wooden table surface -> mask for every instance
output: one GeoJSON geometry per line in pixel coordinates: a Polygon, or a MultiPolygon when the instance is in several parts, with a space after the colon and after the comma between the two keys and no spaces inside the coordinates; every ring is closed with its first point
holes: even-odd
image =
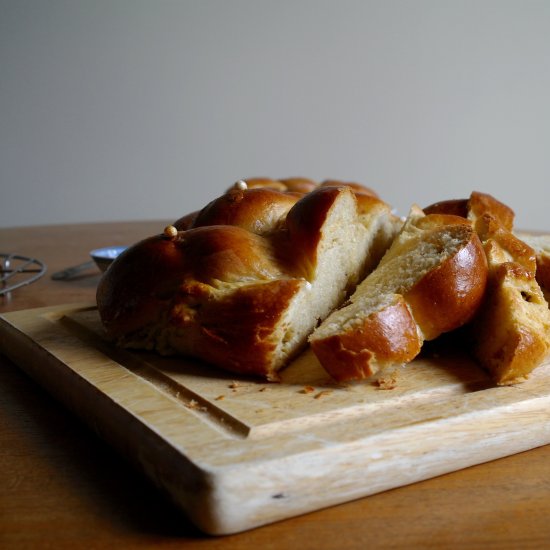
{"type": "MultiPolygon", "coordinates": [[[[426,481],[239,534],[216,538],[203,535],[183,517],[167,498],[153,487],[145,476],[131,468],[127,462],[4,356],[0,355],[0,548],[203,548],[207,549],[290,548],[308,549],[389,548],[550,548],[550,445],[426,481]]],[[[0,229],[0,252],[12,252],[38,258],[47,264],[48,271],[40,280],[12,292],[10,298],[0,297],[0,313],[43,306],[93,301],[100,274],[94,268],[72,281],[52,281],[51,274],[60,269],[88,260],[88,250],[103,246],[130,244],[146,236],[162,231],[165,223],[148,221],[0,229]]]]}

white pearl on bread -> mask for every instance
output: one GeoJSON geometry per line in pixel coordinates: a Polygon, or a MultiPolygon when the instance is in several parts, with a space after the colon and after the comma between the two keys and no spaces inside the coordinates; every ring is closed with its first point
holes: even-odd
{"type": "Polygon", "coordinates": [[[173,238],[177,236],[178,232],[178,230],[172,225],[167,225],[164,230],[164,234],[166,237],[173,238]]]}
{"type": "Polygon", "coordinates": [[[246,181],[242,180],[238,180],[234,185],[234,189],[243,191],[248,189],[248,185],[247,185],[246,181]]]}

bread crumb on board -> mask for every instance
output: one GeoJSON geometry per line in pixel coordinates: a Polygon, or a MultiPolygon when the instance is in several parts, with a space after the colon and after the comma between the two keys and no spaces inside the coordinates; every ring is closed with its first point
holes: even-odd
{"type": "Polygon", "coordinates": [[[203,412],[207,412],[207,407],[199,404],[196,400],[192,399],[184,405],[191,410],[197,410],[203,412]]]}
{"type": "Polygon", "coordinates": [[[394,372],[381,376],[377,377],[372,383],[373,385],[382,390],[390,390],[394,389],[397,385],[397,374],[394,370],[394,372]]]}

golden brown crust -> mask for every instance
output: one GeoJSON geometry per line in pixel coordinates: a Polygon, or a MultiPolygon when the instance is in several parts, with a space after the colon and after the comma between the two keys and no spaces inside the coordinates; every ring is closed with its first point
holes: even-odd
{"type": "Polygon", "coordinates": [[[263,282],[283,275],[273,256],[269,243],[257,235],[234,226],[209,226],[178,233],[176,239],[160,235],[143,240],[125,251],[110,267],[99,282],[97,294],[97,304],[103,322],[108,332],[115,337],[129,333],[159,321],[160,312],[179,294],[192,302],[200,297],[199,288],[205,293],[207,288],[214,289],[222,284],[233,284],[247,277],[263,282]],[[190,280],[195,285],[187,285],[190,280]]]}
{"type": "Polygon", "coordinates": [[[441,201],[428,206],[423,209],[426,214],[441,213],[456,215],[473,220],[481,217],[485,214],[490,214],[496,221],[501,226],[509,231],[512,230],[515,215],[513,210],[505,204],[489,194],[473,191],[468,199],[456,199],[441,201]]]}
{"type": "Polygon", "coordinates": [[[424,230],[437,230],[442,227],[452,225],[463,225],[472,228],[472,222],[460,216],[449,213],[431,213],[417,219],[414,224],[418,228],[424,230]]]}
{"type": "Polygon", "coordinates": [[[277,180],[265,177],[254,177],[243,180],[247,185],[248,189],[261,188],[268,188],[284,192],[303,194],[306,194],[312,191],[317,187],[317,183],[310,179],[301,177],[295,177],[277,180]]]}
{"type": "Polygon", "coordinates": [[[303,285],[303,281],[295,279],[282,279],[238,288],[219,301],[214,294],[210,294],[212,299],[200,300],[200,309],[182,300],[174,303],[170,313],[170,321],[172,329],[166,341],[171,348],[184,354],[197,356],[203,360],[222,367],[233,372],[261,376],[272,380],[276,379],[276,373],[272,363],[272,355],[278,342],[274,338],[275,330],[290,302],[303,285]]]}
{"type": "Polygon", "coordinates": [[[158,321],[161,311],[178,287],[188,268],[187,262],[182,257],[175,242],[161,234],[144,240],[123,252],[104,274],[98,285],[97,294],[97,305],[103,323],[108,333],[115,338],[127,333],[140,329],[144,326],[158,321]],[[164,277],[159,277],[159,273],[165,273],[164,277]]]}
{"type": "Polygon", "coordinates": [[[536,256],[537,266],[536,277],[541,287],[546,290],[550,291],[550,254],[539,254],[536,256]]]}
{"type": "Polygon", "coordinates": [[[385,204],[382,200],[378,198],[373,195],[362,193],[358,193],[354,191],[354,194],[357,202],[359,215],[371,213],[376,206],[385,204]]]}
{"type": "Polygon", "coordinates": [[[355,194],[370,196],[375,198],[379,198],[378,193],[371,188],[359,183],[355,182],[349,182],[341,180],[331,179],[326,179],[318,185],[321,187],[335,187],[346,186],[352,189],[355,194]]]}
{"type": "Polygon", "coordinates": [[[541,287],[546,297],[550,291],[550,234],[544,234],[520,233],[515,236],[532,248],[535,254],[536,264],[536,279],[541,287]]]}
{"type": "Polygon", "coordinates": [[[477,312],[482,302],[486,286],[487,276],[487,264],[484,251],[478,237],[471,229],[466,229],[462,238],[466,244],[456,253],[424,276],[405,294],[405,298],[413,313],[414,317],[426,340],[431,340],[443,333],[448,332],[462,326],[471,320],[477,312]]]}
{"type": "Polygon", "coordinates": [[[317,187],[317,183],[312,180],[308,178],[298,177],[292,177],[279,180],[281,182],[286,186],[286,191],[293,193],[308,193],[312,191],[317,187]]]}
{"type": "Polygon", "coordinates": [[[216,225],[228,225],[237,226],[259,235],[266,234],[276,230],[278,225],[284,220],[288,212],[300,198],[298,196],[277,191],[270,188],[257,188],[244,190],[233,188],[204,207],[197,215],[189,228],[216,225]]]}
{"type": "Polygon", "coordinates": [[[497,218],[488,213],[486,213],[475,220],[475,227],[485,248],[488,257],[490,268],[497,267],[504,263],[511,263],[520,265],[533,275],[535,274],[537,267],[537,262],[535,252],[530,246],[500,224],[497,218]]]}
{"type": "Polygon", "coordinates": [[[179,231],[183,231],[191,228],[194,222],[200,211],[194,211],[183,216],[176,220],[172,225],[179,231]]]}
{"type": "Polygon", "coordinates": [[[417,331],[417,326],[403,297],[396,295],[394,301],[386,307],[363,318],[361,323],[356,325],[352,329],[320,339],[311,340],[311,347],[324,368],[336,381],[360,380],[370,377],[387,364],[398,364],[410,362],[420,351],[422,343],[417,331]]]}
{"type": "Polygon", "coordinates": [[[263,234],[272,231],[284,218],[292,206],[305,195],[321,187],[349,187],[354,193],[358,201],[360,212],[369,212],[375,203],[384,204],[373,189],[358,183],[335,180],[326,180],[319,184],[308,178],[296,177],[277,180],[264,177],[254,177],[242,181],[245,185],[241,188],[236,184],[232,185],[225,194],[212,201],[201,210],[184,215],[174,222],[174,226],[179,230],[185,230],[195,227],[209,225],[236,225],[258,234],[263,234]]]}
{"type": "Polygon", "coordinates": [[[468,201],[468,209],[470,219],[476,219],[481,217],[486,214],[490,214],[505,230],[512,231],[515,215],[513,210],[505,204],[488,194],[473,191],[468,201]]]}
{"type": "Polygon", "coordinates": [[[278,180],[265,177],[254,177],[241,180],[247,185],[248,189],[269,188],[281,192],[297,194],[307,194],[319,187],[349,187],[357,194],[365,195],[379,198],[379,195],[372,188],[356,182],[351,182],[334,179],[329,179],[323,180],[320,184],[308,178],[298,177],[279,179],[278,180]]]}
{"type": "Polygon", "coordinates": [[[468,214],[468,199],[450,199],[448,200],[440,201],[423,208],[423,210],[427,215],[436,214],[448,214],[455,215],[460,217],[467,218],[468,214]]]}

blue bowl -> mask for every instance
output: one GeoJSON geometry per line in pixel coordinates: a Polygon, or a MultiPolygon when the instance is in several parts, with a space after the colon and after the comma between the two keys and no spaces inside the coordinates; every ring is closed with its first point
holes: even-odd
{"type": "Polygon", "coordinates": [[[96,249],[91,251],[90,255],[100,270],[104,272],[109,266],[127,247],[125,246],[120,246],[116,247],[108,247],[96,249]]]}

